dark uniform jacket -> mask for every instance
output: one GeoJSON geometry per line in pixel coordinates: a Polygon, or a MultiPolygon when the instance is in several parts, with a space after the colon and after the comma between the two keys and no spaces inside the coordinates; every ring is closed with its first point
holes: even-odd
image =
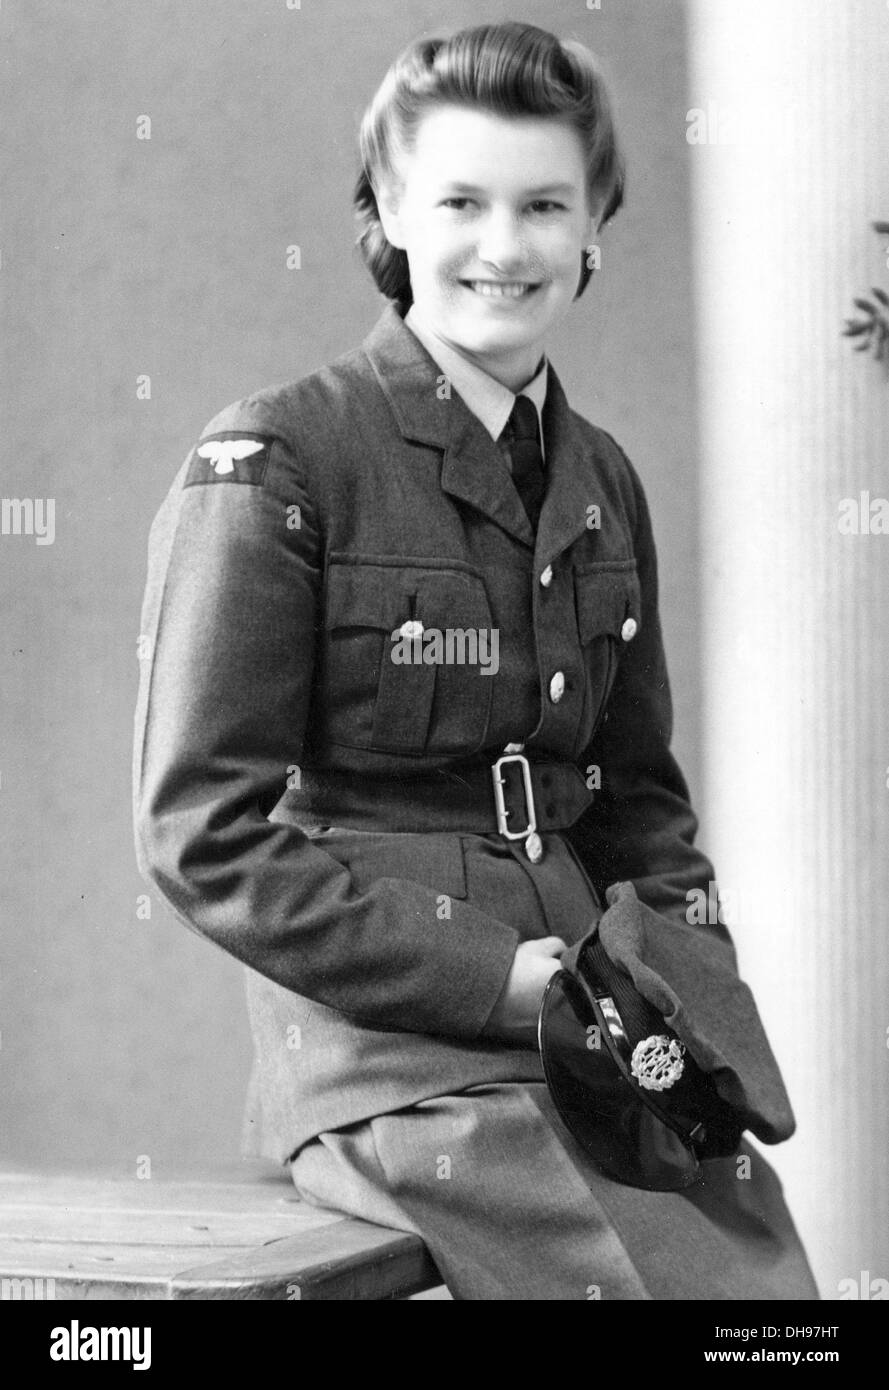
{"type": "Polygon", "coordinates": [[[671,702],[659,620],[655,548],[644,493],[634,468],[612,438],[571,411],[552,368],[544,413],[547,491],[535,539],[501,451],[390,305],[362,347],[302,381],[257,392],[216,415],[182,466],[153,524],[141,634],[148,639],[136,719],[135,810],[139,864],[180,920],[245,963],[256,1056],[249,1117],[253,1148],[284,1159],[321,1131],[484,1082],[543,1078],[535,1047],[498,1042],[484,1031],[520,940],[553,933],[575,943],[600,915],[602,942],[688,1046],[748,1127],[769,1143],[791,1134],[793,1121],[784,1087],[724,926],[699,924],[689,902],[715,892],[711,863],[693,844],[696,824],[682,775],[670,752],[671,702]],[[522,829],[529,806],[517,792],[508,823],[496,820],[490,766],[512,742],[530,759],[542,853],[535,863],[502,826],[522,829]],[[418,632],[497,632],[497,671],[466,661],[393,661],[393,640],[407,622],[418,632]]]}

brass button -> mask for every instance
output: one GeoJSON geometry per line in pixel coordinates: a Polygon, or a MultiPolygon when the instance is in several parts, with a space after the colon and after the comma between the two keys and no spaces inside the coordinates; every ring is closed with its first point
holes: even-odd
{"type": "Polygon", "coordinates": [[[565,689],[565,677],[563,671],[557,671],[551,679],[549,687],[549,695],[552,702],[557,703],[561,700],[565,689]]]}
{"type": "Polygon", "coordinates": [[[524,842],[525,852],[531,863],[537,863],[543,858],[543,845],[540,837],[536,832],[531,832],[524,842]]]}
{"type": "Polygon", "coordinates": [[[621,630],[621,636],[624,641],[630,641],[636,635],[638,628],[638,624],[634,618],[630,617],[624,621],[621,630]]]}
{"type": "Polygon", "coordinates": [[[399,636],[408,639],[414,639],[422,637],[424,633],[424,628],[421,621],[414,619],[409,619],[403,623],[399,631],[399,636]]]}
{"type": "Polygon", "coordinates": [[[551,565],[547,565],[545,569],[541,572],[540,579],[540,584],[545,588],[549,587],[553,578],[553,571],[551,565]]]}

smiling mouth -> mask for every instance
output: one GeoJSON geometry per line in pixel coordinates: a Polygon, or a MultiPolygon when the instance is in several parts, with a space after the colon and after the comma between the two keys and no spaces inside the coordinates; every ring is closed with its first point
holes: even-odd
{"type": "Polygon", "coordinates": [[[461,284],[475,293],[487,298],[516,300],[526,298],[539,288],[539,283],[521,282],[501,282],[482,280],[461,280],[461,284]]]}

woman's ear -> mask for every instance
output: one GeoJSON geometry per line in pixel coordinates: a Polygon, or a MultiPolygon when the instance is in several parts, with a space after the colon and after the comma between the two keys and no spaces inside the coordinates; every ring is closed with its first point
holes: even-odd
{"type": "Polygon", "coordinates": [[[397,249],[405,250],[405,238],[403,225],[402,198],[401,188],[393,181],[386,181],[376,192],[377,208],[384,233],[388,242],[397,249]]]}

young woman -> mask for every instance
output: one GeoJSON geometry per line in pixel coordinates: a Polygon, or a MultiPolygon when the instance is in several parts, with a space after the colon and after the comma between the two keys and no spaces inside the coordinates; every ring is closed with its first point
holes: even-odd
{"type": "Polygon", "coordinates": [[[140,864],[181,919],[244,962],[257,1055],[249,1116],[255,1147],[287,1163],[305,1199],[423,1235],[454,1297],[482,1299],[810,1299],[818,1296],[774,1173],[752,1146],[703,1161],[704,1180],[679,1192],[644,1191],[604,1172],[562,1124],[545,1081],[535,1037],[540,1000],[564,953],[595,923],[615,965],[662,1014],[743,1128],[772,1143],[793,1131],[788,1099],[724,927],[690,924],[688,902],[712,891],[713,868],[698,849],[686,785],[669,749],[672,711],[659,623],[655,550],[640,478],[612,437],[572,412],[543,346],[587,284],[590,244],[622,202],[623,174],[606,93],[589,52],[531,26],[505,23],[411,44],[389,71],[362,124],[358,208],[364,257],[389,305],[362,346],[308,379],[253,394],[216,415],[185,461],[153,526],[142,632],[152,641],[137,712],[136,815],[140,864]]]}

